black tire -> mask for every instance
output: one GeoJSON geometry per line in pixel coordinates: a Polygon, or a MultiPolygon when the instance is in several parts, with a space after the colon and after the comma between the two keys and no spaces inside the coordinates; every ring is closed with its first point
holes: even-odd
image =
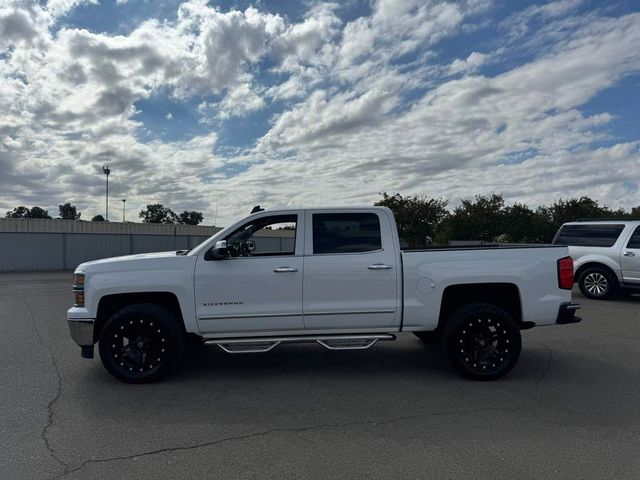
{"type": "Polygon", "coordinates": [[[418,332],[411,332],[422,341],[427,344],[433,345],[440,343],[440,337],[439,332],[435,331],[416,331],[418,332]]]}
{"type": "Polygon", "coordinates": [[[520,330],[511,316],[503,309],[491,304],[474,303],[463,306],[456,310],[446,323],[442,333],[442,345],[450,362],[460,373],[468,378],[476,380],[493,380],[503,377],[514,367],[518,360],[521,352],[521,337],[520,330]]]}
{"type": "Polygon", "coordinates": [[[117,379],[126,383],[147,383],[157,381],[168,375],[177,365],[182,355],[184,347],[184,335],[174,316],[162,307],[152,304],[136,304],[124,307],[113,314],[107,321],[100,335],[99,342],[99,352],[101,360],[106,370],[117,379]]]}
{"type": "Polygon", "coordinates": [[[591,299],[601,300],[611,298],[617,290],[618,285],[616,279],[608,269],[600,267],[590,267],[581,272],[578,281],[579,288],[584,296],[591,299]]]}

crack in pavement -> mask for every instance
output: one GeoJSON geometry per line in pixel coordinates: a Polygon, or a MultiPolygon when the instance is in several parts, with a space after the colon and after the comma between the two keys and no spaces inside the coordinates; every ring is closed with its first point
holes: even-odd
{"type": "Polygon", "coordinates": [[[172,452],[193,450],[215,446],[225,443],[261,437],[279,433],[298,433],[321,429],[331,429],[358,426],[378,426],[390,424],[396,422],[429,417],[472,414],[491,411],[504,412],[517,412],[528,407],[507,408],[503,407],[486,407],[476,409],[453,411],[432,412],[428,413],[394,417],[381,421],[368,420],[331,424],[319,424],[295,428],[277,428],[241,435],[231,436],[201,443],[183,446],[168,447],[127,455],[85,460],[74,469],[67,465],[64,472],[46,480],[52,480],[57,479],[78,471],[89,465],[125,460],[136,459],[142,457],[172,452]]]}
{"type": "Polygon", "coordinates": [[[57,456],[54,449],[49,440],[48,435],[48,430],[53,426],[55,418],[54,410],[54,406],[58,401],[62,394],[62,380],[56,360],[50,347],[44,341],[37,326],[34,313],[26,300],[22,300],[26,308],[30,315],[32,324],[39,343],[47,352],[55,372],[56,378],[56,392],[54,398],[47,403],[47,420],[41,432],[40,437],[44,443],[47,450],[52,458],[58,463],[67,471],[70,466],[57,456]]]}

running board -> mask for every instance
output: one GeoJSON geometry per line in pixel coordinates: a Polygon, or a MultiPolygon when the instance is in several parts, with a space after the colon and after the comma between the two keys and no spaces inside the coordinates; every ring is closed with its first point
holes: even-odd
{"type": "Polygon", "coordinates": [[[397,339],[394,334],[383,334],[365,335],[345,335],[311,336],[273,337],[241,338],[221,339],[213,339],[205,340],[205,345],[217,345],[223,350],[228,353],[261,353],[270,351],[282,343],[303,343],[316,342],[328,349],[333,350],[361,350],[370,348],[379,341],[389,341],[397,339]]]}

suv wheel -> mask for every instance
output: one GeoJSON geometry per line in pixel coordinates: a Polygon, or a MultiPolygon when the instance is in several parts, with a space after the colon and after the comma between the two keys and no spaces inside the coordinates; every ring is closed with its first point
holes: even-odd
{"type": "Polygon", "coordinates": [[[612,297],[617,285],[616,281],[608,270],[598,267],[591,267],[582,272],[578,281],[579,288],[585,297],[593,299],[606,299],[612,297]]]}

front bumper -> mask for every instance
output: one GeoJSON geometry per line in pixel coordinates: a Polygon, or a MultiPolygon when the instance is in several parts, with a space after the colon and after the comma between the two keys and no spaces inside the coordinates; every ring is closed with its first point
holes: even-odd
{"type": "Polygon", "coordinates": [[[95,318],[88,318],[90,315],[88,311],[83,308],[73,307],[67,311],[67,321],[71,336],[75,343],[81,347],[81,356],[84,358],[93,358],[94,354],[94,332],[95,318]]]}
{"type": "Polygon", "coordinates": [[[575,313],[580,307],[580,305],[569,302],[561,303],[556,321],[556,324],[565,324],[578,323],[583,319],[580,317],[575,315],[575,313]]]}
{"type": "Polygon", "coordinates": [[[95,343],[93,341],[94,327],[94,319],[77,319],[67,318],[70,334],[75,343],[80,346],[91,346],[95,343]]]}

